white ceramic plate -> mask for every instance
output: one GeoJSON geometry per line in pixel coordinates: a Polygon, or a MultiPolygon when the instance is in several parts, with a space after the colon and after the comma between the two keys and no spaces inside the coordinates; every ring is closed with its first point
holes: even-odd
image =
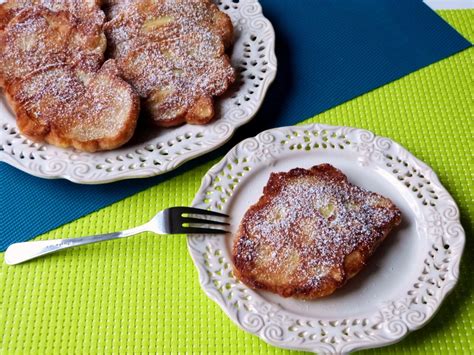
{"type": "Polygon", "coordinates": [[[189,250],[199,273],[200,282],[207,295],[219,304],[231,319],[243,329],[260,337],[267,342],[280,347],[325,353],[344,353],[366,348],[378,347],[399,341],[410,331],[420,328],[432,317],[445,297],[453,288],[458,278],[460,260],[466,236],[459,221],[459,211],[451,196],[443,187],[433,171],[398,144],[387,138],[378,137],[363,129],[317,125],[280,128],[263,132],[254,138],[246,139],[235,147],[207,173],[193,203],[195,207],[223,211],[231,216],[231,229],[235,232],[244,213],[250,205],[257,201],[271,172],[285,171],[297,167],[307,168],[322,163],[329,163],[341,169],[353,183],[391,198],[402,211],[403,221],[400,227],[389,236],[372,258],[366,268],[343,288],[327,298],[314,301],[303,301],[283,298],[267,292],[253,291],[235,279],[232,274],[231,249],[232,237],[198,236],[188,238],[189,250]]]}
{"type": "Polygon", "coordinates": [[[21,135],[16,126],[14,114],[9,110],[3,96],[0,94],[0,160],[33,175],[45,178],[64,178],[78,183],[91,184],[105,183],[124,179],[149,177],[171,171],[186,161],[206,153],[222,145],[231,138],[236,128],[248,122],[256,113],[262,103],[268,88],[276,75],[275,36],[271,23],[263,16],[262,9],[257,0],[219,0],[216,5],[230,16],[234,25],[235,41],[231,57],[232,65],[238,70],[238,80],[225,96],[221,97],[216,104],[217,118],[213,123],[204,126],[186,125],[170,129],[158,129],[152,132],[142,132],[138,130],[130,143],[116,150],[91,154],[32,142],[21,135]]]}

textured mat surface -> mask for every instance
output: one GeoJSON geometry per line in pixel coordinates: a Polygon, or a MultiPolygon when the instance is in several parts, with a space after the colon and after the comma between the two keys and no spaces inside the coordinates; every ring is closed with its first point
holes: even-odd
{"type": "MultiPolygon", "coordinates": [[[[208,300],[199,287],[198,278],[188,254],[184,237],[159,237],[146,234],[129,239],[99,244],[68,251],[15,267],[0,266],[0,301],[2,305],[0,323],[1,353],[66,353],[181,352],[259,354],[289,352],[272,347],[237,328],[212,301],[208,300]]],[[[469,89],[474,75],[474,48],[465,51],[306,121],[361,127],[396,140],[432,167],[459,204],[468,239],[461,269],[461,280],[453,293],[448,298],[433,321],[398,344],[386,348],[370,350],[363,353],[422,354],[474,354],[474,271],[470,264],[474,258],[474,243],[472,231],[474,215],[474,157],[474,107],[469,89]]],[[[127,228],[146,221],[158,210],[173,205],[185,205],[191,202],[203,176],[215,160],[40,237],[46,239],[95,234],[127,228]]],[[[474,38],[474,10],[440,12],[443,17],[473,42],[474,38]]]]}
{"type": "MultiPolygon", "coordinates": [[[[302,0],[260,0],[266,17],[270,19],[276,31],[276,53],[278,60],[278,74],[257,116],[242,130],[238,130],[232,141],[213,155],[222,154],[240,139],[255,135],[264,129],[295,124],[303,119],[324,111],[469,47],[470,43],[461,36],[437,15],[419,0],[375,0],[353,1],[340,0],[326,1],[302,0]]],[[[106,185],[86,186],[71,183],[65,180],[47,180],[30,176],[4,163],[0,163],[0,209],[3,213],[0,225],[0,252],[13,243],[27,240],[82,217],[145,189],[198,165],[195,159],[181,167],[179,171],[139,181],[129,180],[106,185]]],[[[207,154],[200,162],[208,162],[211,158],[207,154]]]]}

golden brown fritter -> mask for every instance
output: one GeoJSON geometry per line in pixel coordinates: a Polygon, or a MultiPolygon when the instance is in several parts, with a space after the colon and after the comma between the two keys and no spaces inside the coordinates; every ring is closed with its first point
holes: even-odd
{"type": "Polygon", "coordinates": [[[112,10],[112,20],[105,25],[111,56],[116,59],[127,80],[143,99],[144,107],[156,125],[170,127],[186,122],[194,124],[205,124],[214,118],[214,108],[213,97],[222,95],[234,80],[235,74],[224,49],[232,43],[233,29],[232,24],[228,16],[220,11],[210,0],[141,0],[139,1],[112,1],[110,5],[112,10]]]}
{"type": "Polygon", "coordinates": [[[106,62],[101,68],[105,46],[105,37],[100,27],[93,31],[90,27],[86,29],[82,19],[78,19],[70,11],[53,11],[43,6],[31,6],[19,11],[0,32],[0,82],[3,86],[8,102],[16,113],[18,126],[21,132],[33,140],[65,147],[71,146],[81,150],[92,151],[113,149],[127,142],[134,132],[139,110],[139,99],[129,84],[122,80],[118,69],[113,60],[106,62]]]}
{"type": "Polygon", "coordinates": [[[243,282],[253,288],[272,291],[285,297],[293,296],[304,299],[313,299],[329,295],[361,270],[375,250],[388,234],[401,220],[401,212],[390,200],[378,194],[370,192],[349,183],[345,175],[339,170],[328,164],[324,164],[307,169],[296,168],[285,173],[272,173],[259,201],[245,213],[234,241],[233,251],[234,273],[243,282]]]}

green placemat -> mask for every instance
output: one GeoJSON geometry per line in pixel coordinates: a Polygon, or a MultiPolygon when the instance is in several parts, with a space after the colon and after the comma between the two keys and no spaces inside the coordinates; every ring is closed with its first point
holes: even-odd
{"type": "MultiPolygon", "coordinates": [[[[157,237],[150,233],[133,238],[74,249],[16,267],[1,266],[0,273],[1,310],[0,327],[3,353],[63,353],[182,352],[255,354],[288,352],[273,347],[237,328],[200,289],[197,274],[188,254],[185,237],[157,237]]],[[[474,353],[474,303],[473,299],[474,273],[469,264],[474,258],[474,241],[472,237],[472,220],[474,216],[473,192],[474,110],[471,91],[474,74],[474,49],[470,49],[308,120],[302,123],[316,122],[365,128],[396,140],[432,167],[459,204],[468,239],[461,269],[461,280],[432,322],[422,329],[410,335],[400,343],[386,348],[370,350],[365,353],[438,353],[447,354],[474,353]]],[[[94,234],[128,228],[147,221],[157,210],[174,205],[186,205],[191,202],[203,175],[217,161],[214,161],[44,235],[37,239],[50,239],[94,234]]],[[[442,16],[472,41],[474,37],[474,11],[470,10],[439,12],[442,16]]]]}

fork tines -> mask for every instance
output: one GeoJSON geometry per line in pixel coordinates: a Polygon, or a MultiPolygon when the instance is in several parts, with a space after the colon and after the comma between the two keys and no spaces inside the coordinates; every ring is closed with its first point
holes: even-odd
{"type": "Polygon", "coordinates": [[[213,219],[207,219],[208,216],[224,218],[228,218],[229,216],[222,213],[189,207],[174,207],[169,209],[172,215],[177,215],[173,222],[178,233],[191,234],[222,234],[229,233],[229,231],[223,229],[211,228],[208,226],[229,226],[229,223],[213,219]]]}
{"type": "Polygon", "coordinates": [[[171,207],[173,208],[169,208],[169,210],[176,210],[178,213],[183,214],[191,214],[206,215],[211,216],[224,217],[228,218],[229,216],[225,214],[217,212],[201,209],[190,207],[171,207]]]}

